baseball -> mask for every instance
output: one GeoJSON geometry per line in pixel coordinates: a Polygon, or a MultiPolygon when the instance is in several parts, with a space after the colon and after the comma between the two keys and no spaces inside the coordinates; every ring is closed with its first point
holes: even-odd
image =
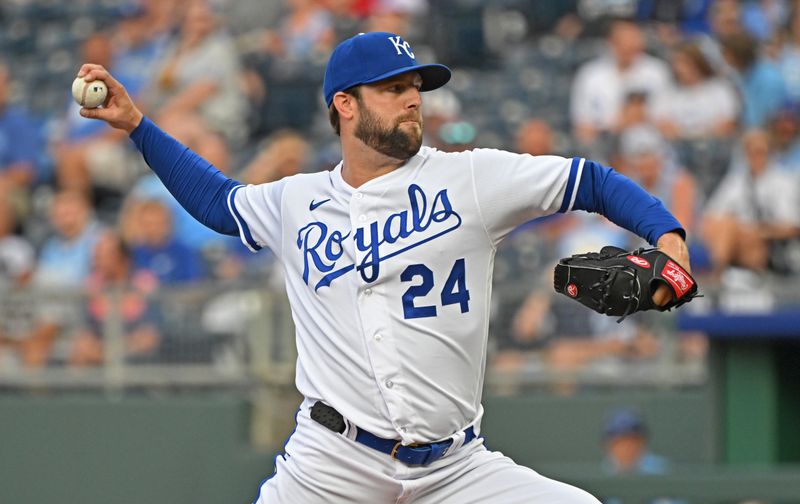
{"type": "Polygon", "coordinates": [[[79,77],[73,81],[72,88],[72,94],[76,102],[83,107],[88,108],[96,108],[105,102],[107,95],[107,86],[102,80],[95,80],[87,83],[83,78],[79,77]]]}

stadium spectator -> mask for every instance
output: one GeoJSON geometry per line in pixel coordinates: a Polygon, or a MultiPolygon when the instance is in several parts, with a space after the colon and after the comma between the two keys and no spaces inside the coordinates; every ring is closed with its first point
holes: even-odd
{"type": "Polygon", "coordinates": [[[684,5],[681,22],[682,31],[687,34],[706,33],[711,30],[708,24],[709,18],[709,11],[715,0],[700,0],[702,1],[682,4],[684,5]]]}
{"type": "Polygon", "coordinates": [[[425,105],[422,112],[425,126],[423,141],[424,145],[430,146],[444,151],[448,146],[441,135],[442,128],[447,124],[459,121],[461,117],[462,104],[457,95],[452,91],[446,88],[440,88],[427,93],[425,97],[425,105]]]}
{"type": "Polygon", "coordinates": [[[27,284],[32,275],[35,262],[35,252],[31,244],[22,237],[14,234],[17,224],[15,213],[8,199],[0,198],[0,293],[27,284]]]}
{"type": "MultiPolygon", "coordinates": [[[[221,242],[235,240],[235,238],[225,237],[214,232],[199,223],[178,204],[157,176],[150,171],[140,178],[129,192],[123,208],[133,204],[137,201],[156,199],[163,202],[171,211],[175,236],[181,244],[193,250],[200,252],[221,242]]],[[[200,116],[183,114],[178,112],[166,112],[159,115],[159,123],[163,129],[182,143],[206,159],[224,173],[230,172],[230,150],[222,137],[212,131],[200,116]]],[[[127,222],[123,218],[122,229],[123,235],[128,238],[127,222]]],[[[124,218],[133,214],[124,214],[124,218]]]]}
{"type": "Polygon", "coordinates": [[[158,200],[145,200],[132,205],[127,209],[134,214],[132,218],[135,223],[135,236],[130,244],[133,273],[144,271],[153,274],[161,285],[177,285],[199,281],[204,277],[203,266],[198,252],[184,245],[176,239],[173,230],[170,211],[166,204],[158,200]]]}
{"type": "Polygon", "coordinates": [[[299,133],[291,130],[279,130],[271,135],[265,142],[264,146],[241,172],[239,179],[245,184],[258,184],[276,181],[282,178],[300,173],[308,169],[311,161],[311,147],[307,140],[299,133]]]}
{"type": "Polygon", "coordinates": [[[783,260],[778,256],[783,244],[800,236],[800,184],[796,174],[781,170],[773,156],[768,134],[761,130],[752,130],[743,135],[742,142],[747,169],[731,169],[709,200],[703,224],[703,235],[710,250],[716,273],[721,274],[728,266],[737,266],[756,271],[765,271],[770,263],[783,260]]]}
{"type": "Polygon", "coordinates": [[[0,367],[22,365],[28,368],[41,368],[49,363],[60,336],[68,326],[71,320],[70,311],[73,306],[66,307],[65,303],[41,297],[34,298],[30,295],[20,295],[18,290],[16,295],[8,297],[0,308],[0,314],[4,316],[0,321],[0,351],[4,346],[7,350],[5,363],[0,360],[0,367]]]}
{"type": "Polygon", "coordinates": [[[152,34],[160,34],[170,37],[178,31],[182,10],[185,9],[187,2],[184,0],[132,0],[134,8],[141,8],[146,12],[147,24],[152,34]]]}
{"type": "Polygon", "coordinates": [[[565,373],[575,374],[594,362],[602,359],[617,358],[634,360],[652,358],[658,350],[658,345],[653,335],[647,331],[639,330],[635,325],[619,326],[611,318],[594,313],[587,313],[569,299],[551,293],[552,285],[547,285],[548,289],[536,292],[527,298],[514,318],[512,328],[514,340],[521,349],[537,341],[542,345],[544,358],[553,371],[560,374],[565,373]]]}
{"type": "Polygon", "coordinates": [[[711,34],[717,39],[721,39],[726,37],[743,33],[744,29],[741,22],[741,9],[739,0],[717,0],[712,3],[710,10],[710,18],[711,34]]]}
{"type": "MultiPolygon", "coordinates": [[[[146,88],[149,81],[156,93],[149,113],[174,136],[218,167],[248,184],[274,180],[290,173],[319,167],[325,139],[317,136],[312,118],[321,119],[317,110],[321,71],[314,68],[336,39],[371,27],[403,32],[424,30],[424,22],[408,22],[426,9],[432,20],[465,12],[448,12],[457,2],[429,2],[422,0],[277,0],[242,2],[251,4],[249,29],[272,24],[274,31],[251,38],[240,36],[234,48],[226,32],[243,30],[243,26],[225,23],[218,8],[231,6],[230,1],[134,0],[128,5],[89,12],[69,8],[65,18],[42,26],[70,27],[60,50],[48,53],[46,28],[25,34],[24,26],[37,21],[37,9],[4,9],[10,30],[1,36],[15,79],[37,84],[14,88],[13,106],[8,104],[8,71],[0,81],[0,160],[9,152],[23,153],[31,162],[21,171],[25,178],[32,174],[39,148],[23,146],[36,137],[31,133],[5,143],[3,135],[17,135],[25,127],[4,123],[13,109],[24,111],[15,118],[31,123],[28,111],[15,105],[20,100],[51,118],[56,107],[46,107],[48,94],[62,101],[65,91],[58,66],[74,64],[76,36],[85,40],[85,58],[108,65],[130,92],[146,88]],[[217,101],[217,93],[200,105],[186,106],[190,99],[177,98],[184,91],[196,99],[192,86],[208,92],[206,73],[219,93],[237,88],[236,62],[244,41],[260,50],[265,61],[257,78],[261,103],[250,102],[233,114],[231,107],[218,107],[228,115],[234,131],[213,118],[211,102],[217,101]],[[227,142],[246,121],[244,109],[263,123],[244,145],[229,146],[227,142]],[[264,136],[291,125],[305,140],[278,132],[262,150],[259,144],[264,136]],[[252,15],[266,9],[272,11],[261,17],[252,15]],[[252,163],[240,171],[244,160],[252,158],[252,163]],[[181,26],[182,12],[188,10],[185,23],[181,26]],[[63,64],[63,52],[73,55],[63,64]],[[223,125],[218,132],[209,127],[223,125]],[[77,28],[89,28],[78,35],[77,28]]],[[[492,135],[493,143],[536,155],[558,153],[575,141],[568,131],[548,128],[546,123],[533,122],[522,125],[516,137],[496,134],[498,96],[513,105],[518,98],[546,118],[558,116],[560,99],[571,81],[585,93],[580,115],[589,117],[583,124],[575,123],[575,135],[581,133],[580,125],[589,126],[589,136],[617,137],[624,146],[629,130],[648,126],[653,116],[667,119],[659,123],[687,167],[691,167],[701,187],[716,187],[720,175],[706,176],[714,166],[726,167],[728,162],[716,162],[730,151],[725,139],[712,138],[721,130],[727,134],[738,109],[763,118],[771,134],[774,163],[785,171],[800,171],[800,145],[794,98],[800,99],[800,15],[795,8],[787,18],[790,26],[776,62],[786,83],[789,101],[774,100],[774,77],[760,77],[756,70],[745,71],[726,89],[719,76],[709,77],[712,66],[721,75],[723,67],[710,49],[719,49],[715,41],[701,53],[691,44],[676,46],[672,62],[677,85],[664,100],[655,101],[651,87],[670,89],[657,83],[670,80],[664,64],[644,52],[642,30],[628,21],[615,21],[609,38],[610,52],[582,67],[580,75],[573,75],[575,65],[594,53],[590,31],[609,15],[630,14],[635,6],[652,8],[646,19],[667,24],[676,19],[683,23],[685,33],[709,32],[718,39],[741,38],[747,31],[758,34],[764,25],[747,18],[757,1],[746,4],[737,0],[660,1],[646,2],[605,0],[601,2],[568,2],[556,7],[536,2],[510,2],[528,19],[529,27],[517,27],[510,15],[501,56],[502,74],[485,54],[472,53],[470,63],[480,70],[456,72],[451,89],[425,93],[426,144],[450,150],[454,141],[470,141],[475,132],[492,135]],[[548,32],[529,14],[556,10],[587,14],[587,28],[579,38],[580,29],[548,32]],[[731,104],[731,86],[740,83],[749,104],[731,104]],[[526,82],[528,75],[548,77],[540,82],[526,82]],[[612,114],[601,114],[609,102],[612,114]],[[462,114],[475,123],[461,123],[462,114]],[[762,80],[770,86],[760,90],[762,80]]],[[[106,203],[94,210],[103,221],[115,221],[120,213],[120,196],[125,197],[122,219],[126,234],[130,233],[128,218],[149,199],[159,199],[171,209],[175,238],[208,261],[207,272],[234,281],[261,279],[272,273],[270,259],[246,252],[236,238],[221,237],[199,224],[175,202],[157,178],[149,172],[132,189],[129,181],[140,173],[124,154],[130,146],[126,137],[108,139],[104,124],[83,120],[71,104],[64,136],[52,138],[59,186],[88,193],[94,186],[94,196],[106,203]]],[[[586,320],[584,310],[565,299],[527,302],[518,319],[513,315],[529,293],[533,267],[526,269],[528,263],[549,262],[580,249],[581,232],[595,249],[619,239],[620,246],[631,245],[622,237],[606,235],[603,225],[590,218],[585,222],[568,219],[531,224],[535,231],[510,237],[498,252],[514,259],[505,263],[498,258],[497,290],[502,296],[502,324],[519,326],[503,332],[501,345],[526,358],[525,352],[542,350],[549,362],[577,362],[596,338],[608,347],[624,347],[595,325],[610,322],[600,316],[596,322],[586,320]],[[562,340],[561,349],[578,349],[555,352],[551,342],[562,340]]],[[[689,203],[691,190],[682,191],[686,177],[670,155],[659,160],[653,153],[661,151],[646,141],[634,144],[622,164],[611,163],[622,170],[626,161],[633,171],[627,171],[668,203],[692,233],[691,214],[698,210],[689,203]]],[[[58,230],[41,251],[42,267],[34,269],[37,284],[81,286],[90,255],[82,233],[67,240],[58,230]]],[[[45,341],[49,338],[27,338],[38,327],[47,327],[51,334],[62,334],[68,323],[48,316],[43,308],[26,314],[15,308],[0,315],[0,325],[14,324],[16,341],[45,341]]],[[[48,345],[28,345],[22,361],[33,364],[46,362],[48,345]]],[[[23,249],[11,245],[13,260],[3,252],[7,240],[0,239],[0,264],[29,264],[15,256],[23,249]]],[[[37,222],[30,218],[19,223],[36,244],[46,237],[37,235],[37,222]]],[[[780,250],[779,240],[768,240],[768,268],[780,250]]],[[[540,266],[537,290],[548,295],[551,288],[540,266]]],[[[46,207],[49,188],[45,186],[32,202],[46,207]]],[[[749,47],[752,58],[765,51],[765,41],[749,47]]],[[[517,124],[523,115],[503,114],[506,125],[517,124]]],[[[608,351],[598,362],[625,359],[608,351]]],[[[0,181],[12,171],[0,162],[0,181]]],[[[50,216],[54,220],[72,220],[70,208],[63,216],[50,216]]],[[[477,34],[479,30],[470,31],[459,21],[459,33],[477,34]]],[[[664,27],[646,25],[648,36],[664,27]]],[[[748,163],[743,162],[741,176],[750,172],[748,163]]],[[[730,264],[740,263],[734,252],[730,264]]],[[[652,48],[661,54],[663,49],[653,44],[652,48]]],[[[53,336],[58,344],[66,338],[53,336]]],[[[440,38],[441,34],[420,34],[440,38]]],[[[8,195],[0,194],[3,204],[8,195]]],[[[708,221],[720,216],[712,213],[708,221]]]]}
{"type": "Polygon", "coordinates": [[[774,152],[775,159],[782,169],[793,172],[800,173],[800,103],[795,104],[788,104],[773,116],[770,122],[769,127],[770,136],[774,152]]]}
{"type": "Polygon", "coordinates": [[[252,37],[258,41],[245,57],[247,68],[246,75],[247,91],[252,107],[249,119],[253,137],[257,139],[283,128],[306,130],[310,128],[317,110],[318,90],[321,83],[319,64],[332,49],[334,43],[333,18],[318,0],[285,0],[287,11],[279,20],[276,27],[257,31],[252,37]]]}
{"type": "Polygon", "coordinates": [[[618,124],[619,132],[626,129],[651,124],[651,119],[649,111],[649,106],[647,94],[639,91],[635,91],[626,94],[620,114],[620,119],[618,124]]]}
{"type": "Polygon", "coordinates": [[[34,284],[38,287],[46,289],[77,288],[82,286],[89,274],[93,249],[101,233],[101,226],[94,218],[92,208],[86,196],[81,192],[65,190],[55,194],[49,210],[50,223],[55,234],[44,243],[40,252],[34,277],[34,284]]]}
{"type": "Polygon", "coordinates": [[[438,140],[437,141],[439,149],[446,152],[460,152],[467,149],[471,149],[475,148],[474,142],[477,136],[477,128],[470,121],[463,120],[444,123],[440,128],[437,133],[438,140]]]}
{"type": "Polygon", "coordinates": [[[30,334],[33,317],[30,299],[20,299],[12,294],[27,285],[33,272],[35,257],[35,251],[27,240],[14,234],[16,224],[15,213],[8,200],[0,197],[0,369],[16,363],[16,355],[21,343],[30,334]]]}
{"type": "Polygon", "coordinates": [[[56,234],[44,243],[33,273],[31,286],[39,290],[36,303],[19,307],[14,320],[16,345],[22,363],[30,367],[39,367],[45,365],[51,357],[58,339],[74,320],[77,299],[67,299],[65,293],[73,293],[82,287],[89,274],[92,250],[101,232],[99,224],[95,221],[87,197],[81,193],[72,191],[61,191],[54,196],[50,209],[50,223],[56,234]]]}
{"type": "Polygon", "coordinates": [[[603,468],[606,473],[615,475],[628,474],[661,475],[666,474],[670,469],[670,464],[664,457],[657,455],[650,451],[649,444],[649,430],[641,414],[630,408],[618,408],[609,414],[603,429],[603,439],[606,456],[603,462],[603,468]]]}
{"type": "Polygon", "coordinates": [[[732,67],[743,101],[742,124],[746,129],[759,128],[765,127],[770,117],[776,113],[786,100],[786,88],[783,78],[779,69],[774,63],[759,55],[759,47],[753,38],[745,34],[734,34],[720,38],[722,53],[727,63],[732,67]]]}
{"type": "MultiPolygon", "coordinates": [[[[130,167],[126,153],[129,147],[126,135],[103,124],[79,116],[80,107],[70,96],[65,111],[58,127],[52,134],[50,139],[56,171],[57,186],[62,189],[81,192],[91,197],[96,210],[103,214],[113,214],[118,208],[124,194],[129,188],[136,174],[130,167]]],[[[113,70],[116,67],[113,48],[110,36],[102,31],[88,37],[82,45],[82,55],[85,60],[95,62],[113,70]]]]}
{"type": "Polygon", "coordinates": [[[170,34],[158,28],[156,8],[153,2],[141,2],[136,1],[120,6],[117,12],[117,21],[112,39],[114,54],[114,66],[112,70],[117,79],[124,84],[129,93],[136,98],[150,85],[170,41],[170,34]]]}
{"type": "Polygon", "coordinates": [[[333,37],[335,41],[340,41],[350,37],[354,34],[362,31],[362,15],[355,7],[359,0],[325,0],[324,4],[332,17],[332,23],[333,37]]]}
{"type": "Polygon", "coordinates": [[[281,57],[292,60],[300,60],[309,58],[316,54],[323,54],[330,50],[334,42],[333,37],[331,13],[317,0],[285,0],[289,11],[279,25],[277,36],[272,39],[273,44],[271,50],[281,57]]]}
{"type": "Polygon", "coordinates": [[[556,153],[555,144],[555,134],[552,128],[546,121],[539,119],[531,119],[522,123],[517,130],[515,138],[516,152],[529,154],[534,156],[545,155],[552,155],[556,153]]]}
{"type": "Polygon", "coordinates": [[[676,83],[654,106],[654,115],[660,130],[669,139],[707,137],[727,137],[734,133],[740,108],[735,88],[725,80],[716,76],[716,72],[698,45],[691,43],[683,43],[672,51],[671,63],[676,83]]]}
{"type": "Polygon", "coordinates": [[[241,145],[246,135],[246,104],[241,83],[242,69],[240,57],[232,40],[225,30],[222,16],[205,0],[191,0],[186,7],[179,34],[167,50],[158,72],[152,92],[148,94],[150,108],[182,115],[197,114],[217,133],[234,145],[241,145]]]}
{"type": "Polygon", "coordinates": [[[622,131],[620,139],[621,166],[625,166],[626,174],[635,180],[651,194],[659,198],[685,228],[689,236],[692,236],[696,223],[699,199],[696,182],[690,173],[679,166],[668,144],[655,127],[639,126],[622,131]]]}
{"type": "Polygon", "coordinates": [[[707,14],[704,26],[695,19],[695,27],[700,30],[691,30],[685,34],[684,39],[676,41],[668,47],[676,46],[683,42],[690,40],[697,44],[708,59],[712,67],[727,77],[731,71],[723,56],[720,41],[724,37],[741,34],[745,32],[741,24],[739,0],[702,0],[708,3],[707,8],[707,14]]]}
{"type": "MultiPolygon", "coordinates": [[[[611,411],[606,420],[603,430],[603,439],[605,455],[601,465],[604,472],[610,475],[645,475],[654,476],[665,475],[671,471],[671,464],[667,458],[654,453],[650,447],[650,434],[649,429],[641,413],[632,408],[622,407],[611,411]]],[[[685,499],[665,496],[646,501],[650,504],[688,504],[685,499]]],[[[627,502],[615,497],[602,497],[603,504],[623,504],[627,502]]]]}
{"type": "Polygon", "coordinates": [[[88,282],[89,298],[85,307],[85,326],[73,340],[69,360],[70,366],[83,367],[101,364],[106,357],[105,352],[111,346],[103,337],[117,335],[122,338],[119,358],[131,362],[146,361],[154,356],[160,344],[159,324],[160,316],[155,306],[147,297],[151,282],[147,281],[140,282],[132,273],[130,253],[120,237],[112,233],[105,233],[96,244],[94,251],[92,274],[88,282]]]}
{"type": "Polygon", "coordinates": [[[576,6],[572,7],[578,12],[583,20],[588,23],[594,23],[600,25],[605,21],[616,18],[621,18],[632,19],[637,13],[637,0],[577,0],[576,2],[567,2],[567,6],[572,3],[576,6]]]}
{"type": "Polygon", "coordinates": [[[772,39],[781,26],[785,23],[788,13],[787,5],[785,0],[754,0],[742,2],[741,8],[741,23],[744,29],[759,42],[766,42],[772,39]]]}
{"type": "Polygon", "coordinates": [[[413,21],[424,15],[428,7],[426,0],[376,0],[372,13],[367,20],[367,29],[364,31],[379,31],[393,33],[400,35],[404,37],[409,37],[409,31],[414,28],[413,21]]]}
{"type": "Polygon", "coordinates": [[[36,178],[36,165],[37,155],[42,149],[38,130],[31,118],[30,112],[20,105],[10,103],[11,88],[12,84],[8,66],[4,61],[0,59],[0,199],[13,198],[17,211],[22,210],[28,195],[29,190],[36,178]]]}
{"type": "Polygon", "coordinates": [[[617,20],[611,23],[608,36],[609,52],[583,65],[578,71],[573,82],[570,109],[570,115],[576,139],[584,144],[591,144],[603,133],[615,133],[619,130],[620,116],[625,98],[628,94],[633,92],[645,94],[650,105],[657,102],[670,85],[670,76],[668,67],[664,62],[645,53],[645,39],[640,27],[632,21],[624,20],[617,20]]]}
{"type": "Polygon", "coordinates": [[[778,63],[784,80],[786,84],[786,88],[789,100],[795,103],[800,103],[800,7],[796,2],[792,9],[786,29],[782,35],[781,39],[782,43],[778,57],[778,63]]]}
{"type": "Polygon", "coordinates": [[[594,363],[613,361],[638,361],[652,358],[658,351],[658,344],[653,334],[632,323],[620,325],[612,318],[583,309],[572,300],[554,293],[552,287],[552,264],[559,259],[573,254],[598,250],[604,245],[628,246],[630,234],[617,228],[600,216],[583,213],[572,213],[541,224],[537,231],[548,237],[548,244],[542,252],[549,255],[543,262],[549,266],[533,280],[534,287],[511,318],[511,325],[498,353],[494,358],[493,365],[506,371],[520,370],[527,361],[523,353],[532,350],[541,351],[541,355],[549,370],[559,377],[556,389],[562,393],[572,393],[574,389],[574,376],[594,363]]]}

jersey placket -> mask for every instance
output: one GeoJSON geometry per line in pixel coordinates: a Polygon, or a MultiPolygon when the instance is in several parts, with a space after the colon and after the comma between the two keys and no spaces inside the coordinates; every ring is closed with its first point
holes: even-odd
{"type": "MultiPolygon", "coordinates": [[[[356,270],[358,282],[357,297],[358,313],[374,377],[389,412],[392,425],[404,440],[410,424],[408,414],[409,408],[403,396],[404,382],[394,336],[391,329],[389,308],[383,286],[381,282],[366,283],[361,277],[361,272],[356,270]]],[[[370,201],[370,197],[362,191],[357,191],[352,196],[350,202],[350,214],[352,229],[369,228],[369,224],[378,218],[370,201]]],[[[357,265],[362,263],[369,252],[359,250],[354,239],[353,245],[357,265]]]]}

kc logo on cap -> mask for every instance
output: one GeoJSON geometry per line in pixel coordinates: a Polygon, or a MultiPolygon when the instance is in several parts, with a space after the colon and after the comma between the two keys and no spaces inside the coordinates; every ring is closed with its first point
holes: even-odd
{"type": "Polygon", "coordinates": [[[449,81],[451,74],[449,67],[438,64],[419,65],[409,43],[398,35],[386,32],[371,32],[357,35],[342,42],[336,47],[331,55],[326,68],[323,87],[326,104],[330,107],[336,93],[358,85],[377,82],[410,71],[419,72],[423,82],[420,91],[428,91],[440,87],[449,81]]]}
{"type": "Polygon", "coordinates": [[[399,36],[395,36],[393,37],[389,37],[388,39],[394,46],[397,50],[397,55],[401,55],[401,50],[405,52],[410,58],[415,59],[415,55],[411,50],[410,44],[399,36]]]}

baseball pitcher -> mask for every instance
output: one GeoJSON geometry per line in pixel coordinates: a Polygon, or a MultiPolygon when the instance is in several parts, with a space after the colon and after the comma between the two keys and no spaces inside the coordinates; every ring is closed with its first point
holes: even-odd
{"type": "MultiPolygon", "coordinates": [[[[419,64],[409,43],[393,33],[360,34],[341,43],[332,53],[325,73],[323,90],[333,128],[341,139],[343,161],[332,171],[298,175],[262,185],[245,185],[230,179],[163,132],[136,108],[123,87],[100,65],[83,64],[78,76],[107,83],[110,95],[103,109],[81,109],[82,116],[99,119],[128,132],[147,162],[179,202],[203,224],[223,234],[238,235],[249,250],[271,249],[283,265],[295,325],[298,354],[296,386],[305,398],[297,415],[297,425],[276,462],[275,473],[261,484],[257,504],[368,503],[468,504],[485,503],[585,504],[599,502],[585,491],[547,478],[486,447],[480,432],[493,262],[498,244],[514,227],[539,216],[574,210],[596,211],[648,240],[686,269],[689,262],[682,227],[657,200],[618,173],[588,159],[522,155],[487,148],[448,154],[423,146],[422,93],[445,85],[452,74],[445,65],[419,64]]],[[[656,306],[668,306],[676,296],[665,283],[651,297],[656,306]]]]}

